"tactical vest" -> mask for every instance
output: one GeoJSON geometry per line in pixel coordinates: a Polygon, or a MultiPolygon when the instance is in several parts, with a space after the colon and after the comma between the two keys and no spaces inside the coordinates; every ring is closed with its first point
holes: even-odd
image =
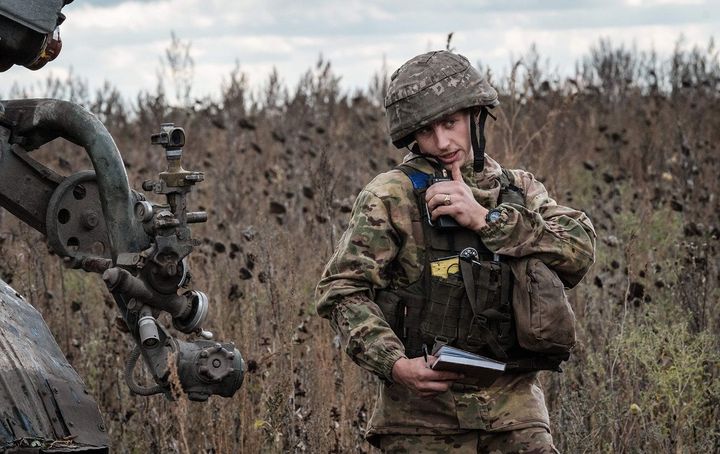
{"type": "MultiPolygon", "coordinates": [[[[466,228],[441,229],[431,226],[423,216],[427,214],[425,194],[433,176],[402,163],[398,168],[411,180],[420,213],[424,247],[423,267],[420,279],[406,287],[384,289],[377,292],[376,301],[387,321],[403,343],[409,358],[422,356],[424,347],[428,349],[446,344],[506,362],[508,370],[559,370],[559,363],[568,357],[549,358],[525,351],[518,346],[512,306],[513,275],[509,264],[500,256],[491,252],[476,233],[466,228]]],[[[514,185],[514,177],[508,170],[502,169],[498,202],[525,206],[522,190],[514,185]]]]}

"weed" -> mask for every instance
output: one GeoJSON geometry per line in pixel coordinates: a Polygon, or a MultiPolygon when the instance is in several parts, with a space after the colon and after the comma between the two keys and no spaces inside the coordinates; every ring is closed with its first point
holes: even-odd
{"type": "MultiPolygon", "coordinates": [[[[201,242],[190,258],[194,286],[212,296],[208,326],[219,338],[235,340],[249,366],[243,387],[234,398],[193,404],[130,396],[122,380],[122,358],[128,357],[127,339],[115,326],[115,305],[98,277],[62,269],[57,257],[47,255],[40,236],[9,215],[0,216],[0,273],[41,310],[54,334],[98,401],[116,452],[367,452],[372,449],[362,439],[377,382],[354,365],[337,346],[328,324],[313,314],[313,288],[347,221],[355,195],[374,175],[397,165],[403,154],[389,144],[381,101],[387,86],[387,68],[383,68],[366,92],[344,95],[329,62],[320,58],[293,91],[274,73],[260,92],[250,91],[239,67],[230,75],[219,100],[189,104],[191,73],[190,45],[178,41],[174,58],[178,69],[175,106],[170,106],[161,81],[156,92],[139,94],[133,103],[125,104],[111,86],[91,96],[79,79],[52,80],[23,94],[70,99],[90,107],[107,124],[124,156],[133,187],[159,171],[160,158],[146,140],[160,122],[173,121],[187,128],[186,167],[206,171],[206,179],[194,194],[189,207],[208,210],[210,220],[192,231],[201,242]]],[[[555,440],[561,452],[716,452],[720,443],[719,302],[720,172],[720,117],[717,112],[720,84],[719,53],[712,42],[706,49],[678,49],[669,61],[601,41],[568,80],[551,73],[533,50],[519,60],[510,76],[494,81],[502,93],[497,122],[488,124],[488,153],[506,165],[531,169],[558,202],[584,210],[594,222],[598,235],[598,260],[584,283],[569,294],[578,319],[579,343],[563,374],[543,374],[555,440]]],[[[35,155],[65,174],[88,167],[87,159],[67,144],[57,141],[35,155]]]]}

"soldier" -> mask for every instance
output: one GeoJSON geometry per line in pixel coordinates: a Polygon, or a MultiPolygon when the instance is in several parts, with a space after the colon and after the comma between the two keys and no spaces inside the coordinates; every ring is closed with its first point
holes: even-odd
{"type": "Polygon", "coordinates": [[[506,170],[484,153],[484,123],[490,109],[499,104],[497,93],[462,55],[441,51],[419,55],[402,65],[392,76],[385,102],[391,138],[395,147],[411,149],[400,166],[373,179],[357,197],[348,226],[317,287],[318,313],[329,320],[354,362],[380,378],[378,397],[366,434],[369,441],[385,452],[556,452],[550,433],[548,413],[537,376],[538,370],[557,370],[574,343],[574,317],[562,288],[576,286],[594,261],[595,232],[585,213],[557,205],[540,182],[523,170],[506,170]],[[432,370],[427,350],[445,343],[508,363],[506,372],[488,387],[477,386],[458,373],[432,370]]]}

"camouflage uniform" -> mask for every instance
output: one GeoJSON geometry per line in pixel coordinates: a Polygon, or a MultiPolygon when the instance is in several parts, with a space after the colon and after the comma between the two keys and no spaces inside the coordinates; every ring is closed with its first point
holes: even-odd
{"type": "MultiPolygon", "coordinates": [[[[406,286],[420,278],[424,245],[418,239],[422,220],[410,180],[400,170],[392,170],[378,176],[364,188],[355,202],[350,223],[326,269],[318,286],[318,313],[329,320],[339,334],[346,351],[355,362],[381,378],[377,403],[367,431],[369,437],[384,434],[459,434],[471,429],[498,432],[536,427],[549,432],[548,414],[536,373],[506,374],[486,389],[464,392],[461,387],[429,399],[417,397],[401,386],[392,386],[392,368],[396,360],[405,356],[403,345],[386,322],[374,299],[376,290],[406,286]]],[[[543,185],[528,172],[512,170],[516,183],[526,194],[526,211],[507,206],[500,221],[478,232],[488,249],[503,255],[518,257],[532,254],[541,258],[567,282],[578,283],[593,261],[595,233],[589,219],[581,212],[557,205],[548,195],[543,185]]],[[[463,167],[463,176],[477,201],[487,208],[495,208],[500,186],[498,179],[502,169],[495,161],[486,156],[485,170],[480,174],[473,174],[471,164],[463,167]]],[[[409,155],[405,161],[426,172],[433,172],[426,160],[409,155]]]]}
{"type": "MultiPolygon", "coordinates": [[[[395,169],[377,176],[358,194],[349,224],[324,272],[317,289],[319,315],[329,319],[349,356],[358,364],[380,378],[377,403],[367,429],[368,440],[388,452],[420,452],[418,445],[424,446],[425,452],[445,452],[449,451],[492,452],[498,445],[503,452],[550,452],[554,450],[549,432],[548,414],[536,373],[506,373],[488,388],[476,388],[455,384],[451,390],[430,398],[420,398],[401,385],[393,385],[392,368],[397,360],[406,356],[404,345],[392,330],[375,301],[378,290],[405,288],[419,280],[423,271],[425,252],[421,215],[412,182],[402,171],[395,169]]],[[[508,257],[536,257],[553,269],[566,285],[573,286],[579,282],[594,260],[595,233],[590,221],[582,212],[558,205],[548,195],[543,185],[528,172],[512,169],[514,184],[524,191],[525,207],[501,203],[501,218],[476,232],[489,250],[508,257]]],[[[405,87],[394,91],[404,96],[427,95],[428,91],[418,87],[429,86],[441,101],[422,121],[427,124],[439,115],[451,114],[454,104],[443,101],[442,93],[453,89],[468,103],[460,108],[476,105],[491,106],[496,104],[496,92],[475,74],[466,82],[469,63],[447,53],[439,53],[451,65],[443,68],[444,76],[417,84],[411,80],[405,87]]],[[[484,170],[475,173],[471,162],[462,167],[463,180],[470,188],[477,202],[489,210],[496,207],[500,190],[501,166],[483,153],[485,157],[484,170]]],[[[396,122],[388,108],[393,141],[398,147],[408,145],[407,135],[420,123],[406,120],[408,103],[401,103],[396,122]]],[[[433,174],[433,168],[426,158],[410,153],[404,162],[424,173],[433,174]]],[[[429,54],[409,61],[424,65],[434,57],[429,54]]],[[[421,107],[427,106],[427,102],[415,97],[421,107]]],[[[405,71],[412,77],[423,72],[405,71]]]]}

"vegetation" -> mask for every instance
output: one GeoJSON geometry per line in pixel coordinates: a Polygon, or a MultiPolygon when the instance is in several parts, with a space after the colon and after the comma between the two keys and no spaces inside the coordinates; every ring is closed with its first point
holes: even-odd
{"type": "MultiPolygon", "coordinates": [[[[347,221],[355,195],[375,174],[393,167],[403,156],[389,144],[381,101],[387,82],[386,74],[379,72],[365,92],[343,93],[329,63],[320,60],[292,91],[274,73],[261,90],[250,90],[240,70],[230,75],[219,100],[190,101],[189,73],[181,57],[188,47],[182,42],[167,67],[177,76],[161,79],[156,93],[140,93],[132,103],[123,102],[117,90],[109,86],[91,96],[79,80],[49,81],[41,95],[69,99],[87,106],[105,122],[123,154],[133,188],[162,171],[162,155],[148,140],[161,121],[173,121],[187,129],[186,168],[206,171],[206,179],[191,199],[191,208],[208,210],[210,221],[192,230],[202,243],[190,260],[195,286],[212,297],[208,326],[221,339],[234,339],[249,365],[244,385],[233,399],[214,398],[205,404],[132,396],[122,381],[122,366],[132,344],[115,326],[115,305],[98,277],[63,268],[59,259],[49,255],[39,235],[6,213],[0,214],[0,275],[40,309],[65,352],[97,398],[116,452],[371,452],[361,437],[372,409],[375,379],[354,366],[339,348],[329,325],[314,314],[314,286],[347,221]],[[175,80],[176,105],[170,106],[163,87],[175,80]]],[[[558,202],[585,210],[594,222],[598,233],[598,262],[570,297],[578,319],[579,343],[563,374],[543,374],[555,440],[561,452],[718,452],[720,448],[720,286],[720,112],[720,63],[715,45],[688,50],[680,43],[669,60],[600,42],[578,66],[574,76],[566,79],[544,69],[536,52],[530,51],[507,75],[493,81],[502,93],[497,121],[488,125],[488,152],[507,166],[529,168],[545,183],[558,202]]],[[[55,143],[36,154],[64,175],[90,166],[82,152],[68,143],[55,143]]]]}

